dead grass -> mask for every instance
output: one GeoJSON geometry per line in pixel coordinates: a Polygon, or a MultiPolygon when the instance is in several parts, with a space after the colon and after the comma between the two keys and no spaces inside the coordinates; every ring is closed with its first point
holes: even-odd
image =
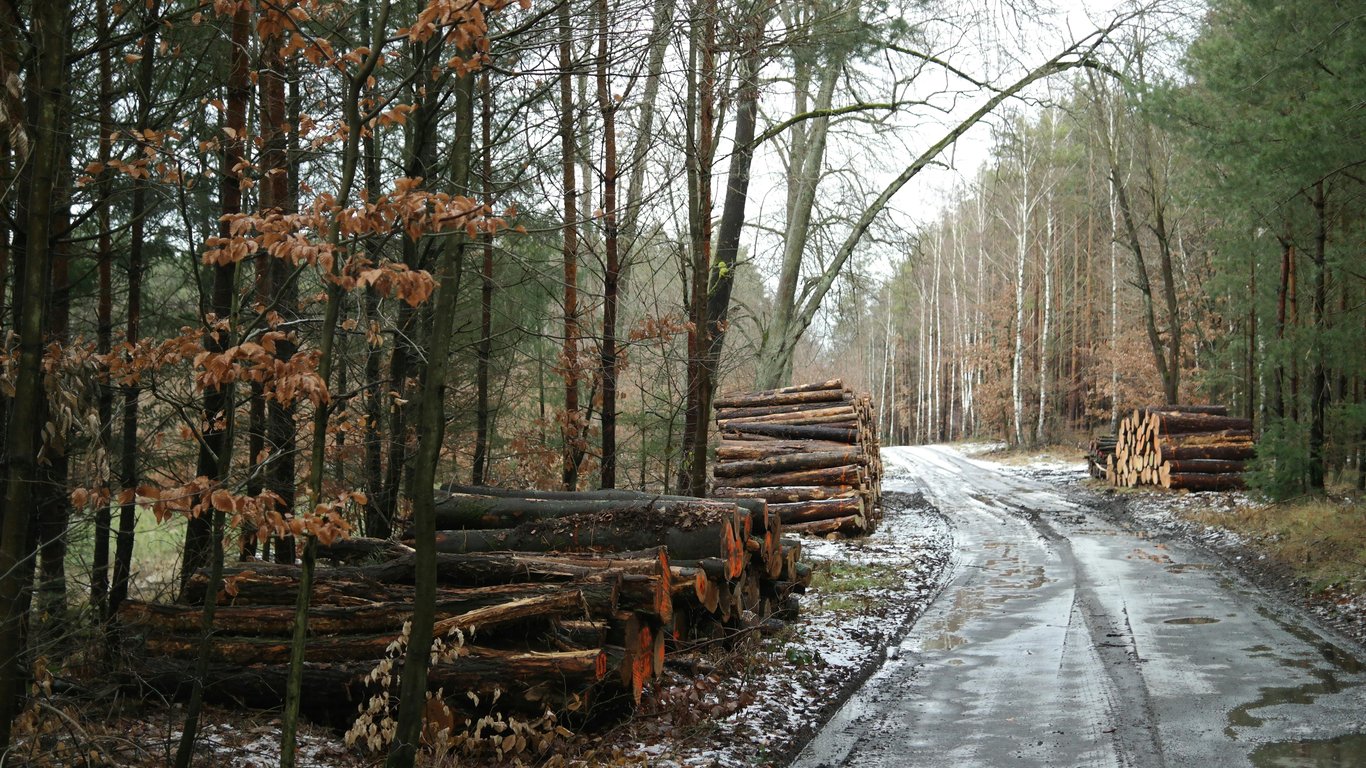
{"type": "Polygon", "coordinates": [[[1249,544],[1280,564],[1292,570],[1317,590],[1332,588],[1366,596],[1366,504],[1356,501],[1338,499],[1304,498],[1280,503],[1248,503],[1225,509],[1204,507],[1191,510],[1186,515],[1200,523],[1225,528],[1241,535],[1249,544]]]}
{"type": "Polygon", "coordinates": [[[1071,444],[1048,444],[1039,446],[1001,447],[979,454],[981,458],[1008,465],[1019,466],[1042,462],[1077,463],[1084,460],[1084,449],[1071,444]]]}

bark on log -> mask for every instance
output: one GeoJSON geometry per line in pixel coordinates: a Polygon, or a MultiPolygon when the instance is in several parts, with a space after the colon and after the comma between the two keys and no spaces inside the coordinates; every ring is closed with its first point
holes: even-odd
{"type": "Polygon", "coordinates": [[[771,509],[779,514],[786,527],[798,523],[864,514],[864,501],[858,497],[848,499],[830,499],[778,504],[771,505],[771,509]]]}
{"type": "Polygon", "coordinates": [[[1173,444],[1164,442],[1158,448],[1158,457],[1164,461],[1205,460],[1232,460],[1245,461],[1255,457],[1256,451],[1252,443],[1220,443],[1200,445],[1173,444]]]}
{"type": "Polygon", "coordinates": [[[772,441],[722,441],[717,449],[717,461],[750,460],[765,459],[773,457],[816,452],[851,450],[848,444],[830,441],[808,440],[798,440],[786,441],[774,440],[772,441]]]}
{"type": "Polygon", "coordinates": [[[1242,474],[1208,474],[1186,473],[1171,473],[1167,478],[1166,487],[1173,489],[1182,489],[1194,491],[1222,491],[1243,489],[1245,485],[1242,474]]]}
{"type": "Polygon", "coordinates": [[[832,533],[838,533],[850,535],[858,535],[864,533],[867,527],[866,518],[860,514],[837,518],[792,524],[785,527],[791,532],[815,535],[826,535],[832,533]]]}
{"type": "Polygon", "coordinates": [[[792,486],[770,487],[734,487],[730,486],[718,487],[713,490],[713,495],[719,497],[752,498],[766,499],[770,505],[826,499],[844,499],[857,498],[861,490],[855,485],[834,485],[832,486],[792,486]]]}
{"type": "Polygon", "coordinates": [[[799,385],[779,390],[770,390],[717,397],[714,402],[714,408],[734,408],[820,402],[852,400],[852,396],[841,384],[835,385],[833,381],[809,385],[799,385]]]}
{"type": "MultiPolygon", "coordinates": [[[[606,656],[601,649],[551,653],[500,653],[472,648],[469,656],[429,666],[428,687],[432,692],[443,688],[452,707],[466,710],[471,704],[465,692],[475,692],[488,706],[495,688],[501,691],[496,709],[538,713],[557,699],[586,689],[606,675],[606,656]]],[[[303,684],[309,694],[301,701],[305,716],[330,725],[347,726],[355,719],[357,705],[365,703],[376,689],[363,681],[374,667],[374,662],[323,663],[305,662],[303,684]]],[[[278,709],[285,697],[288,664],[210,664],[204,682],[204,696],[209,701],[261,709],[278,709]]],[[[195,670],[193,660],[151,656],[135,660],[132,685],[176,700],[188,697],[195,670]]]]}
{"type": "Polygon", "coordinates": [[[1252,424],[1250,419],[1189,413],[1158,412],[1153,415],[1161,435],[1176,435],[1185,433],[1208,432],[1227,430],[1251,430],[1252,424]]]}
{"type": "Polygon", "coordinates": [[[810,486],[815,485],[838,486],[861,486],[867,478],[867,471],[860,465],[845,465],[825,468],[726,478],[728,487],[750,488],[784,486],[810,486]]]}
{"type": "MultiPolygon", "coordinates": [[[[514,499],[554,499],[571,501],[584,499],[626,501],[693,502],[715,501],[690,496],[661,494],[623,489],[611,489],[588,491],[546,491],[449,484],[442,487],[447,493],[489,496],[514,499]]],[[[725,503],[735,505],[750,511],[755,518],[756,529],[760,524],[759,518],[766,508],[762,501],[755,499],[726,499],[725,503]]],[[[831,443],[835,448],[844,449],[845,445],[831,443]]]]}
{"type": "Polygon", "coordinates": [[[720,419],[744,419],[761,416],[767,416],[779,414],[797,414],[817,410],[823,410],[832,406],[833,402],[817,402],[815,403],[801,403],[782,405],[716,408],[716,417],[720,419]]]}
{"type": "Polygon", "coordinates": [[[689,509],[663,514],[656,511],[645,514],[625,514],[615,511],[569,516],[541,523],[525,524],[513,529],[444,531],[438,533],[436,544],[438,552],[480,552],[503,551],[541,552],[605,552],[667,546],[671,556],[682,558],[718,557],[742,563],[745,553],[743,531],[736,531],[735,519],[749,520],[748,512],[731,506],[730,513],[717,509],[717,505],[697,505],[689,509]]]}
{"type": "Polygon", "coordinates": [[[1155,412],[1163,412],[1199,414],[1218,416],[1228,416],[1228,407],[1223,405],[1183,405],[1167,404],[1142,410],[1144,414],[1155,412]]]}
{"type": "Polygon", "coordinates": [[[723,438],[735,436],[754,436],[762,438],[801,439],[811,439],[853,444],[859,443],[859,430],[853,429],[818,426],[798,426],[767,424],[742,424],[720,430],[723,438]]]}
{"type": "MultiPolygon", "coordinates": [[[[438,581],[441,585],[473,587],[515,583],[563,582],[589,577],[607,566],[594,561],[582,562],[535,553],[497,552],[441,553],[437,557],[438,581]]],[[[411,590],[394,590],[391,585],[413,584],[413,556],[407,555],[387,562],[367,565],[317,568],[314,602],[320,604],[355,605],[390,599],[410,599],[411,590]]],[[[224,567],[224,578],[240,584],[239,593],[231,598],[235,603],[275,604],[274,595],[280,595],[286,604],[293,605],[296,599],[298,565],[251,563],[224,567]]],[[[202,570],[193,576],[183,595],[186,603],[202,603],[208,575],[202,570]]]]}
{"type": "Polygon", "coordinates": [[[857,421],[857,413],[852,404],[841,404],[836,406],[817,408],[801,411],[752,416],[739,416],[732,413],[718,413],[716,421],[723,428],[731,424],[760,424],[764,423],[783,424],[798,424],[819,423],[810,420],[817,419],[827,419],[857,421]]]}
{"type": "MultiPolygon", "coordinates": [[[[576,499],[572,500],[502,497],[439,492],[435,510],[438,529],[450,530],[468,528],[486,529],[515,527],[524,523],[546,521],[568,516],[607,512],[634,514],[662,513],[671,514],[676,510],[682,510],[710,503],[699,499],[686,499],[675,501],[656,498],[622,499],[576,499]]],[[[721,508],[726,504],[719,502],[709,502],[721,508]]]]}
{"type": "Polygon", "coordinates": [[[850,447],[843,450],[812,452],[749,460],[731,460],[719,462],[715,465],[714,474],[716,478],[727,478],[760,475],[768,475],[799,470],[817,469],[867,463],[867,455],[857,447],[850,447]]]}
{"type": "Polygon", "coordinates": [[[1181,474],[1186,473],[1220,474],[1231,473],[1241,473],[1245,471],[1247,462],[1240,460],[1204,459],[1183,459],[1179,460],[1166,460],[1170,472],[1181,474]]]}
{"type": "MultiPolygon", "coordinates": [[[[571,585],[523,584],[464,589],[439,589],[435,605],[437,619],[448,618],[478,609],[503,605],[528,598],[559,597],[540,604],[547,610],[572,612],[586,605],[591,615],[605,616],[616,612],[621,574],[613,572],[595,574],[571,585]]],[[[412,614],[412,592],[388,595],[401,600],[357,605],[330,605],[316,602],[309,612],[308,630],[311,635],[350,633],[397,633],[412,614]]],[[[294,604],[281,601],[273,604],[245,601],[218,606],[215,614],[214,631],[229,635],[266,636],[291,636],[295,612],[294,604]]],[[[200,629],[202,610],[197,606],[126,601],[119,609],[119,618],[126,626],[147,627],[162,633],[197,633],[200,629]]],[[[251,581],[239,585],[239,590],[251,591],[251,581]]]]}

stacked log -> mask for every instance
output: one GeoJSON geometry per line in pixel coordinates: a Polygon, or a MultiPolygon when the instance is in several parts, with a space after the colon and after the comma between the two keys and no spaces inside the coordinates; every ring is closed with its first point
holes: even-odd
{"type": "Polygon", "coordinates": [[[1233,490],[1244,487],[1243,475],[1247,461],[1255,456],[1251,420],[1228,416],[1224,406],[1184,406],[1167,405],[1136,410],[1120,420],[1115,437],[1113,452],[1100,458],[1104,461],[1102,475],[1117,487],[1150,485],[1195,491],[1233,490]]]}
{"type": "Polygon", "coordinates": [[[881,516],[881,464],[875,409],[869,394],[856,394],[836,380],[720,397],[716,401],[716,419],[721,440],[715,462],[713,497],[763,499],[791,533],[863,535],[871,532],[881,516]]]}
{"type": "MultiPolygon", "coordinates": [[[[667,654],[683,652],[791,612],[795,598],[811,582],[798,539],[784,538],[781,520],[762,499],[713,500],[623,492],[568,494],[454,487],[438,492],[438,587],[436,599],[436,636],[464,640],[456,655],[432,665],[428,683],[453,710],[479,715],[478,707],[538,713],[549,707],[562,714],[581,711],[602,697],[639,701],[644,686],[662,673],[667,654]]],[[[378,690],[369,673],[387,658],[412,611],[415,554],[400,547],[377,550],[397,554],[379,562],[320,566],[315,577],[304,678],[306,714],[325,722],[344,725],[378,690]]],[[[255,563],[226,567],[209,653],[205,693],[212,699],[271,709],[283,702],[298,583],[296,566],[255,563]]],[[[126,601],[118,616],[137,650],[139,682],[170,696],[187,693],[201,647],[200,618],[209,580],[204,572],[194,575],[177,605],[126,601]]]]}
{"type": "Polygon", "coordinates": [[[1095,479],[1108,479],[1108,467],[1112,465],[1111,458],[1114,454],[1117,442],[1117,436],[1112,435],[1098,435],[1093,438],[1088,446],[1085,456],[1088,467],[1088,474],[1095,479]]]}

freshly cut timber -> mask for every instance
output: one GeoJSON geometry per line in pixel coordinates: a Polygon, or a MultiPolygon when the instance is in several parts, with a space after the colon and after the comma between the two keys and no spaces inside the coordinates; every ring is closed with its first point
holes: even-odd
{"type": "Polygon", "coordinates": [[[1255,457],[1251,420],[1227,416],[1227,409],[1222,406],[1158,406],[1136,410],[1119,421],[1113,441],[1097,438],[1088,454],[1093,476],[1103,477],[1116,486],[1159,485],[1167,488],[1197,491],[1231,490],[1243,487],[1242,475],[1248,460],[1255,457]]]}
{"type": "Polygon", "coordinates": [[[876,414],[869,395],[852,393],[838,380],[799,386],[798,390],[757,392],[718,399],[715,416],[722,440],[718,449],[713,497],[764,498],[785,524],[800,524],[794,531],[823,534],[836,533],[855,535],[871,530],[880,513],[882,467],[877,443],[876,414]]]}
{"type": "MultiPolygon", "coordinates": [[[[509,527],[444,530],[439,535],[438,553],[434,635],[450,639],[459,631],[466,642],[460,657],[436,664],[429,679],[432,690],[444,689],[447,704],[470,713],[491,711],[493,690],[503,691],[496,709],[578,711],[601,696],[638,701],[646,685],[660,676],[668,654],[725,643],[794,613],[796,596],[811,570],[800,562],[800,545],[784,535],[782,516],[761,496],[710,500],[627,491],[568,493],[449,486],[438,494],[462,521],[518,523],[509,527]]],[[[366,675],[392,655],[414,603],[415,552],[404,544],[338,549],[392,556],[383,562],[357,561],[317,568],[306,628],[309,634],[305,681],[313,701],[304,712],[332,723],[342,722],[379,690],[366,675]]],[[[276,709],[281,703],[299,585],[299,566],[251,562],[225,566],[206,683],[208,699],[276,709]]],[[[129,601],[120,612],[118,624],[128,643],[135,678],[167,695],[184,695],[202,645],[200,622],[209,574],[193,573],[179,603],[167,606],[129,601]]],[[[850,494],[827,505],[830,512],[861,508],[873,466],[847,444],[833,444],[842,464],[794,472],[855,467],[865,479],[842,489],[820,488],[822,495],[850,494]]],[[[847,513],[824,527],[845,531],[847,513]]]]}

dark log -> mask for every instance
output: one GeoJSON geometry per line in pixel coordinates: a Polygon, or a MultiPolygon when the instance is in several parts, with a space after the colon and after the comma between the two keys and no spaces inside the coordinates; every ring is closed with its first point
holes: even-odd
{"type": "Polygon", "coordinates": [[[857,413],[852,404],[842,403],[837,405],[823,407],[793,412],[785,412],[762,415],[736,416],[732,413],[728,414],[717,413],[717,424],[723,428],[732,423],[742,423],[751,424],[768,423],[791,424],[814,423],[808,420],[834,417],[838,420],[857,421],[857,413]]]}
{"type": "Polygon", "coordinates": [[[850,446],[844,443],[814,440],[800,440],[786,441],[774,440],[770,441],[723,441],[717,448],[718,461],[766,459],[772,457],[817,452],[850,450],[850,446]]]}
{"type": "Polygon", "coordinates": [[[1166,460],[1170,472],[1179,474],[1188,473],[1219,474],[1245,472],[1246,462],[1241,460],[1205,459],[1182,459],[1178,460],[1166,460]]]}
{"type": "Polygon", "coordinates": [[[798,523],[864,514],[864,500],[857,498],[848,499],[830,499],[778,504],[771,505],[770,509],[778,513],[786,526],[798,523]]]}
{"type": "Polygon", "coordinates": [[[1216,416],[1228,416],[1228,407],[1221,405],[1183,405],[1167,404],[1141,410],[1145,415],[1155,412],[1164,412],[1211,415],[1216,416]]]}
{"type": "Polygon", "coordinates": [[[567,516],[609,512],[640,514],[655,512],[667,513],[710,503],[724,506],[724,503],[690,499],[674,501],[657,498],[595,499],[572,499],[520,498],[439,492],[435,510],[438,529],[447,530],[469,528],[480,529],[511,528],[524,523],[551,520],[567,516]]]}
{"type": "MultiPolygon", "coordinates": [[[[554,653],[503,653],[471,647],[469,655],[429,666],[428,690],[444,690],[452,705],[465,710],[471,703],[465,692],[474,692],[490,706],[495,688],[500,691],[496,709],[538,713],[599,681],[607,671],[606,655],[599,649],[554,653]]],[[[305,716],[332,725],[347,727],[355,719],[357,705],[365,703],[378,688],[363,681],[375,666],[373,662],[325,663],[305,662],[303,686],[310,693],[301,700],[305,716]]],[[[284,701],[288,664],[233,664],[211,663],[204,681],[205,700],[260,709],[278,709],[284,701]]],[[[135,660],[133,685],[175,699],[188,697],[194,673],[194,661],[163,656],[152,656],[135,660]]]]}
{"type": "MultiPolygon", "coordinates": [[[[512,583],[563,582],[591,576],[605,566],[591,562],[583,563],[529,553],[501,552],[443,553],[438,555],[438,582],[450,586],[481,586],[512,583]]],[[[320,604],[353,605],[392,599],[409,599],[410,591],[388,589],[385,585],[411,584],[413,580],[413,557],[409,555],[388,562],[356,566],[318,567],[313,602],[320,604]]],[[[251,563],[224,567],[225,580],[241,584],[238,594],[221,596],[238,603],[275,604],[274,595],[281,595],[285,604],[295,604],[298,568],[295,564],[251,563]]],[[[184,601],[196,604],[203,601],[207,575],[202,570],[193,576],[183,595],[184,601]]]]}
{"type": "Polygon", "coordinates": [[[867,456],[863,451],[854,446],[843,450],[814,452],[799,454],[776,456],[762,459],[718,461],[714,469],[714,475],[718,478],[726,478],[759,475],[767,475],[798,470],[816,469],[866,463],[867,456]]]}
{"type": "Polygon", "coordinates": [[[730,486],[718,487],[713,490],[713,495],[717,497],[742,497],[766,499],[770,505],[781,503],[790,503],[822,499],[855,498],[859,496],[859,489],[854,485],[834,485],[830,486],[796,486],[743,488],[730,486]]]}
{"type": "MultiPolygon", "coordinates": [[[[660,494],[624,489],[610,489],[587,491],[543,491],[450,484],[442,487],[446,492],[474,495],[494,496],[504,498],[577,500],[591,499],[596,500],[646,500],[668,502],[694,502],[708,500],[689,496],[660,494]]],[[[762,515],[766,506],[758,500],[727,499],[725,503],[730,503],[749,510],[755,516],[762,515]]],[[[842,444],[830,444],[837,448],[847,448],[842,444]]],[[[759,527],[759,520],[756,516],[755,527],[759,527]]]]}
{"type": "Polygon", "coordinates": [[[502,551],[537,552],[605,552],[667,546],[671,556],[683,558],[720,557],[730,560],[744,558],[743,532],[734,530],[737,517],[748,520],[748,512],[731,506],[729,511],[718,508],[726,505],[712,503],[675,508],[666,513],[656,510],[639,513],[624,513],[614,510],[585,515],[572,515],[540,523],[524,524],[513,529],[444,531],[438,533],[436,545],[439,552],[479,552],[502,551]]]}
{"type": "MultiPolygon", "coordinates": [[[[603,572],[568,585],[546,584],[521,584],[462,589],[439,589],[435,605],[438,619],[456,616],[475,610],[531,598],[562,596],[543,605],[548,609],[552,604],[571,611],[586,605],[591,615],[606,616],[616,611],[621,573],[603,572]]],[[[399,600],[357,605],[329,605],[315,601],[309,612],[308,630],[311,635],[345,633],[397,633],[412,614],[412,588],[392,588],[383,596],[399,600]]],[[[293,604],[281,600],[273,604],[247,600],[239,603],[218,606],[215,615],[215,631],[230,635],[268,635],[289,636],[292,632],[295,609],[293,604]]],[[[160,633],[199,632],[202,610],[197,606],[127,601],[118,611],[119,618],[125,625],[153,628],[160,633]]],[[[253,582],[247,580],[238,585],[239,593],[250,594],[253,582]]]]}
{"type": "Polygon", "coordinates": [[[852,515],[844,517],[792,524],[785,527],[789,532],[816,535],[826,535],[832,533],[839,533],[849,535],[859,535],[865,533],[867,529],[867,521],[863,515],[852,515]]]}
{"type": "Polygon", "coordinates": [[[833,486],[860,486],[866,478],[867,471],[860,465],[844,465],[824,468],[727,478],[727,487],[761,487],[822,485],[833,486]]]}
{"type": "Polygon", "coordinates": [[[805,426],[745,423],[720,430],[723,438],[753,436],[768,438],[795,439],[809,439],[839,442],[853,445],[859,442],[859,430],[853,429],[818,426],[805,426]]]}
{"type": "Polygon", "coordinates": [[[1172,473],[1167,478],[1166,487],[1173,489],[1182,489],[1194,491],[1222,491],[1243,489],[1245,485],[1242,474],[1208,474],[1186,473],[1172,473]]]}
{"type": "Polygon", "coordinates": [[[317,557],[344,563],[373,561],[381,559],[391,559],[412,554],[412,549],[400,543],[386,539],[359,537],[343,538],[326,545],[317,543],[317,557]]]}

